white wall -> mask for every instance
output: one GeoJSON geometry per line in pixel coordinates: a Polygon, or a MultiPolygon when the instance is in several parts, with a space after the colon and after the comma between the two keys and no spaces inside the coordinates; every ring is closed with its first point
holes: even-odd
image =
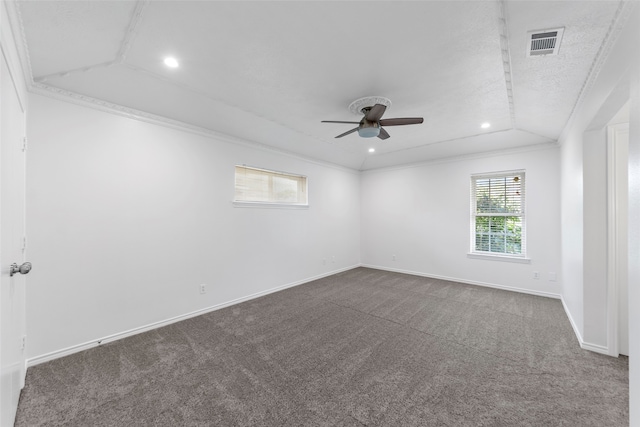
{"type": "Polygon", "coordinates": [[[583,153],[581,138],[572,137],[565,140],[561,147],[560,175],[561,210],[560,214],[561,230],[562,292],[564,303],[579,340],[582,341],[584,317],[583,310],[584,301],[583,294],[583,173],[582,165],[583,161],[583,153]]]}
{"type": "Polygon", "coordinates": [[[359,264],[359,173],[337,167],[332,167],[269,151],[160,126],[33,94],[28,126],[29,156],[27,203],[30,259],[35,267],[29,277],[27,301],[28,358],[35,363],[93,344],[102,338],[276,288],[359,264]],[[310,209],[237,208],[232,205],[234,193],[234,168],[237,163],[308,175],[310,209]],[[209,285],[206,295],[198,294],[201,282],[209,285]]]}
{"type": "MultiPolygon", "coordinates": [[[[608,229],[607,198],[608,194],[607,187],[608,183],[607,166],[607,136],[606,127],[598,130],[590,131],[583,134],[583,245],[583,302],[593,302],[597,301],[606,302],[608,298],[608,289],[606,285],[608,278],[608,229]]],[[[601,351],[606,351],[607,345],[607,331],[608,325],[607,310],[590,310],[588,315],[583,320],[584,333],[583,338],[586,343],[603,347],[601,351]]]]}
{"type": "MultiPolygon", "coordinates": [[[[359,255],[358,176],[350,172],[120,117],[34,95],[30,102],[28,194],[29,256],[35,267],[28,277],[28,355],[31,359],[125,331],[357,264],[359,255]],[[307,174],[310,178],[311,208],[305,211],[262,210],[231,208],[233,164],[244,163],[307,174]],[[198,283],[209,283],[209,292],[203,297],[196,292],[198,283]],[[251,268],[244,268],[238,255],[246,250],[251,268]],[[321,258],[336,255],[336,264],[322,265],[321,258]],[[260,242],[278,242],[274,247],[248,247],[260,242]],[[291,268],[278,268],[284,261],[293,263],[291,268]]],[[[585,222],[583,174],[590,175],[584,164],[583,137],[599,111],[624,78],[631,82],[631,110],[629,152],[629,218],[640,218],[640,66],[637,51],[640,27],[638,7],[560,141],[560,188],[548,185],[546,173],[556,174],[557,166],[545,168],[547,161],[558,162],[553,151],[535,153],[537,159],[515,154],[402,169],[367,172],[362,178],[362,262],[376,266],[509,286],[536,292],[557,293],[560,285],[565,303],[579,335],[585,334],[593,343],[606,343],[596,319],[604,319],[605,301],[594,299],[603,288],[584,286],[583,250],[585,222]],[[468,175],[478,171],[527,168],[529,254],[533,264],[512,264],[468,259],[468,175]],[[560,226],[550,217],[535,218],[530,202],[554,208],[560,191],[560,226]],[[425,180],[407,188],[400,187],[406,177],[425,180]],[[545,281],[547,270],[558,272],[558,284],[545,281]],[[561,265],[557,265],[558,253],[554,236],[561,235],[561,265]],[[532,281],[530,272],[535,269],[542,273],[542,281],[532,281]],[[439,172],[454,180],[443,189],[439,172]],[[550,240],[540,239],[534,230],[545,235],[551,228],[550,240]]],[[[629,222],[630,426],[640,425],[640,225],[638,220],[629,222]]]]}
{"type": "Polygon", "coordinates": [[[602,352],[608,352],[607,305],[607,293],[606,272],[607,267],[606,250],[606,125],[629,99],[629,86],[630,66],[638,47],[637,26],[638,6],[608,53],[604,63],[576,108],[571,121],[560,137],[561,151],[561,206],[563,297],[583,347],[602,352]]]}
{"type": "Polygon", "coordinates": [[[640,340],[640,246],[640,193],[640,58],[638,54],[640,38],[640,7],[636,4],[633,11],[595,80],[577,108],[572,121],[561,136],[562,204],[562,245],[563,295],[569,314],[573,319],[580,335],[584,336],[583,347],[607,350],[608,341],[607,330],[602,321],[608,317],[607,311],[606,282],[586,275],[591,267],[587,264],[599,250],[597,246],[600,242],[593,241],[583,234],[588,223],[602,225],[601,212],[588,209],[599,196],[601,189],[587,184],[600,174],[603,166],[595,161],[594,152],[600,150],[599,144],[605,145],[607,139],[598,135],[601,129],[630,98],[631,103],[629,142],[629,267],[628,286],[629,296],[629,402],[631,426],[640,426],[640,340]],[[583,145],[586,152],[583,156],[583,145]]]}
{"type": "Polygon", "coordinates": [[[560,278],[559,173],[558,147],[546,147],[537,149],[400,168],[376,170],[362,173],[362,264],[385,269],[403,271],[473,283],[516,289],[538,294],[559,296],[561,287],[559,281],[549,281],[549,273],[556,273],[560,278]],[[530,264],[469,258],[470,242],[470,174],[511,170],[525,169],[526,197],[527,256],[531,260],[530,264]],[[540,280],[533,279],[533,271],[540,272],[540,280]]]}

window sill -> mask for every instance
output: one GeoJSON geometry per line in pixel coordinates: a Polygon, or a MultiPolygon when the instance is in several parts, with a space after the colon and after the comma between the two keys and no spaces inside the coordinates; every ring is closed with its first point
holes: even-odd
{"type": "Polygon", "coordinates": [[[495,254],[473,253],[468,253],[467,256],[468,258],[477,259],[508,262],[530,264],[532,260],[529,258],[495,254]]]}
{"type": "Polygon", "coordinates": [[[255,208],[278,209],[285,209],[302,210],[309,209],[309,205],[291,204],[277,203],[257,202],[253,202],[233,201],[232,203],[234,207],[239,208],[255,208]]]}

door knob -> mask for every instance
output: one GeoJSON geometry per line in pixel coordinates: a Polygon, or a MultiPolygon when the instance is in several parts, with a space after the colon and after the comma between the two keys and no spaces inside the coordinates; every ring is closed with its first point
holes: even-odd
{"type": "Polygon", "coordinates": [[[29,262],[24,262],[23,264],[19,266],[15,263],[13,263],[10,267],[10,276],[12,276],[17,273],[24,274],[28,274],[31,270],[33,265],[29,262]]]}

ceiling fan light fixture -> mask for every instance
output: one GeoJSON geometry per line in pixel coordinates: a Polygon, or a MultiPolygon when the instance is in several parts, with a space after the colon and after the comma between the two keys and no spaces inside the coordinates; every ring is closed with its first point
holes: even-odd
{"type": "Polygon", "coordinates": [[[359,136],[365,138],[377,137],[380,133],[380,128],[378,127],[362,127],[358,129],[359,136]]]}

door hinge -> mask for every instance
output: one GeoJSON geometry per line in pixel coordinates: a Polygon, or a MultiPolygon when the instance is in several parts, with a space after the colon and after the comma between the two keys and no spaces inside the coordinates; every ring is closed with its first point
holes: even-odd
{"type": "Polygon", "coordinates": [[[25,236],[23,236],[22,245],[22,251],[24,252],[26,250],[27,246],[27,237],[25,236]]]}
{"type": "Polygon", "coordinates": [[[27,137],[23,137],[22,144],[22,151],[25,151],[26,153],[27,147],[27,137]]]}
{"type": "Polygon", "coordinates": [[[22,336],[21,345],[21,349],[23,352],[26,348],[26,342],[27,338],[26,335],[24,335],[22,336]]]}

